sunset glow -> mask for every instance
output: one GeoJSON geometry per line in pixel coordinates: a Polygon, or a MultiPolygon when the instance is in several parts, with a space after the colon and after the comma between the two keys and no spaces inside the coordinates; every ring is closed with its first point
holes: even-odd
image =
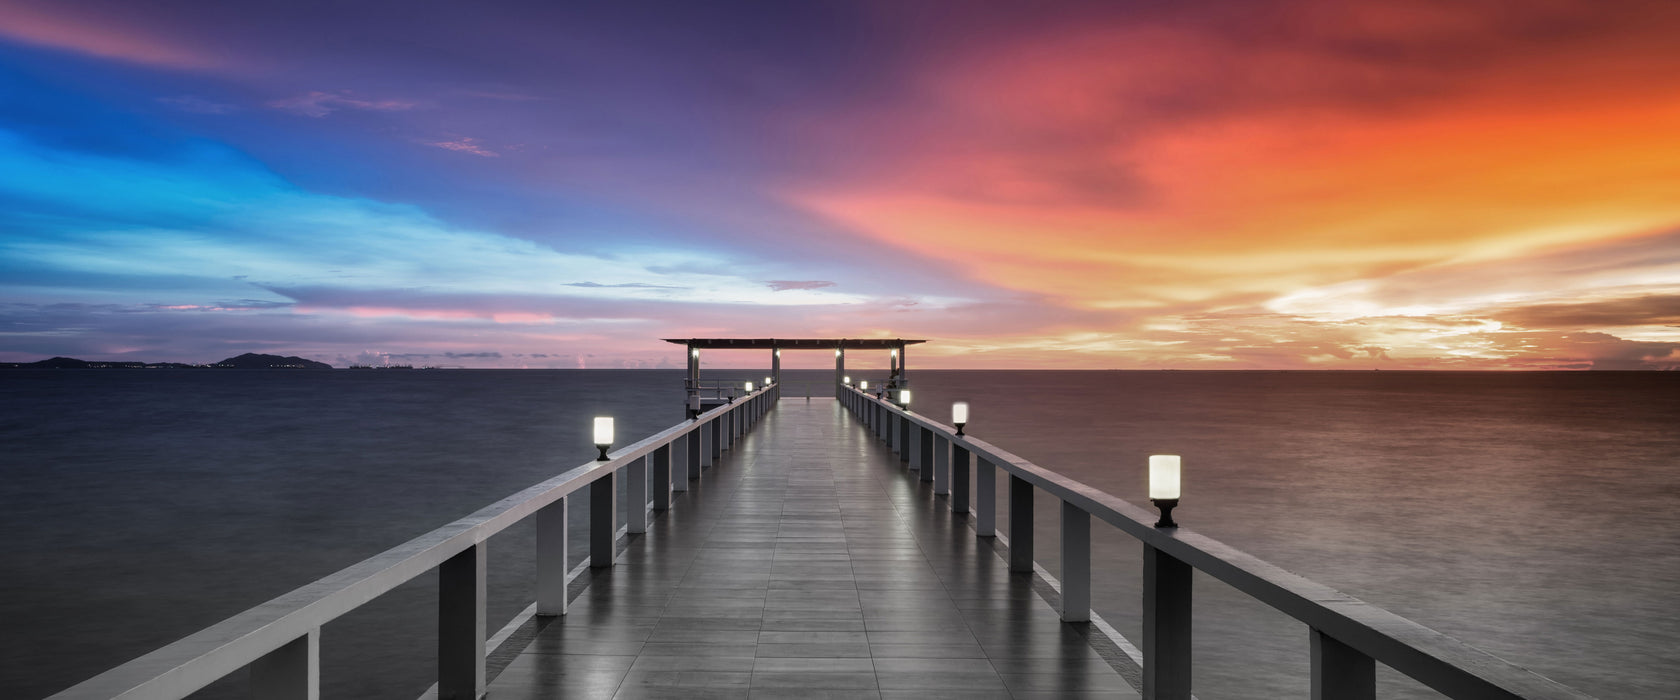
{"type": "Polygon", "coordinates": [[[983,9],[971,3],[673,5],[658,13],[495,2],[472,15],[379,2],[306,10],[202,3],[13,2],[0,6],[0,362],[54,357],[204,362],[247,351],[294,354],[339,365],[377,361],[468,367],[682,366],[681,350],[658,337],[926,337],[917,365],[979,368],[1680,369],[1680,5],[1666,2],[1429,2],[1392,5],[1301,0],[1269,3],[1087,4],[983,9]]]}

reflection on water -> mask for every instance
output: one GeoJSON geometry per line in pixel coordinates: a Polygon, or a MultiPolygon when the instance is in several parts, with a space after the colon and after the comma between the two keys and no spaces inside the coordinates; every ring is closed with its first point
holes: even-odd
{"type": "MultiPolygon", "coordinates": [[[[956,398],[971,402],[970,433],[1135,502],[1144,503],[1145,458],[1153,452],[1184,455],[1184,499],[1174,518],[1204,533],[1603,697],[1680,697],[1680,521],[1680,374],[1041,372],[912,372],[918,409],[937,416],[956,398]]],[[[12,372],[0,377],[0,523],[15,548],[1,574],[0,683],[22,698],[45,695],[591,459],[590,416],[613,415],[624,438],[656,432],[682,417],[679,371],[242,372],[12,372]]],[[[1197,693],[1202,698],[1305,695],[1306,631],[1287,619],[1204,579],[1198,581],[1197,693]]],[[[324,632],[323,661],[328,697],[412,698],[429,683],[434,581],[424,577],[324,632]]],[[[1136,634],[1138,545],[1098,527],[1095,606],[1124,632],[1136,634]]],[[[522,607],[530,598],[530,529],[518,528],[491,542],[493,627],[522,607]]],[[[1055,504],[1039,505],[1040,559],[1055,571],[1055,504]]],[[[790,385],[821,392],[834,375],[821,371],[787,372],[790,385]]],[[[762,379],[761,370],[709,373],[708,380],[762,379]]],[[[1407,683],[1385,678],[1385,698],[1415,695],[1407,683]]],[[[855,369],[853,379],[884,379],[855,369]]]]}

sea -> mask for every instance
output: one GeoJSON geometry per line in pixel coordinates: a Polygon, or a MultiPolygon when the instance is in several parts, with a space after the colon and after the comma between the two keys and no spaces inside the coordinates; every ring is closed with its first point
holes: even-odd
{"type": "MultiPolygon", "coordinates": [[[[1144,505],[1147,455],[1167,453],[1183,457],[1183,498],[1174,516],[1182,525],[1601,698],[1680,698],[1680,372],[949,371],[912,369],[913,410],[942,418],[956,399],[973,407],[966,431],[1050,469],[1144,505]]],[[[612,414],[625,444],[682,420],[682,374],[671,370],[392,370],[17,370],[0,372],[0,530],[7,544],[0,567],[0,683],[7,697],[43,697],[591,460],[590,417],[612,414]]],[[[1306,627],[1199,573],[1195,582],[1195,692],[1201,699],[1304,697],[1309,686],[1306,627]]],[[[434,651],[435,574],[395,590],[322,630],[323,697],[415,699],[430,684],[434,651]]],[[[1121,633],[1138,639],[1141,547],[1099,523],[1094,526],[1094,609],[1121,633]]],[[[533,532],[523,524],[489,541],[491,630],[529,604],[534,586],[533,532]]],[[[832,370],[784,370],[784,400],[832,396],[832,370]]],[[[1040,564],[1057,574],[1055,500],[1042,494],[1035,510],[1040,564]]],[[[1379,666],[1380,697],[1437,697],[1416,683],[1379,666]]],[[[708,381],[761,381],[765,370],[706,370],[708,381]]],[[[238,674],[199,696],[239,697],[238,674]]],[[[856,370],[852,378],[881,382],[886,371],[856,370]]],[[[579,537],[586,508],[572,507],[579,537]]]]}

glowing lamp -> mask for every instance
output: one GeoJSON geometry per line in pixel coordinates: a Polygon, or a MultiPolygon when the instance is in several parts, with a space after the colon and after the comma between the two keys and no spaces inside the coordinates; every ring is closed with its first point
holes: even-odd
{"type": "Polygon", "coordinates": [[[1161,510],[1161,516],[1155,527],[1177,527],[1177,523],[1172,520],[1171,512],[1178,503],[1181,493],[1181,458],[1177,455],[1150,455],[1149,460],[1149,495],[1151,502],[1161,510]]]}
{"type": "Polygon", "coordinates": [[[744,383],[744,389],[746,393],[751,393],[754,387],[753,382],[749,381],[744,383]]]}
{"type": "Polygon", "coordinates": [[[691,350],[692,357],[699,358],[700,354],[700,351],[697,347],[691,350]]]}
{"type": "Polygon", "coordinates": [[[911,390],[907,389],[902,389],[899,391],[898,404],[902,409],[907,409],[911,401],[911,390]]]}
{"type": "Polygon", "coordinates": [[[768,376],[764,378],[764,386],[768,386],[772,384],[772,378],[768,376]]]}
{"type": "Polygon", "coordinates": [[[964,434],[963,430],[969,418],[969,404],[965,401],[957,401],[952,404],[952,417],[953,423],[958,429],[956,435],[963,436],[964,434]]]}
{"type": "Polygon", "coordinates": [[[609,459],[607,452],[614,440],[614,419],[610,417],[595,417],[593,425],[593,442],[600,451],[598,461],[604,461],[609,459]]]}
{"type": "Polygon", "coordinates": [[[867,393],[868,389],[868,384],[867,380],[861,380],[859,386],[861,391],[867,393]]]}

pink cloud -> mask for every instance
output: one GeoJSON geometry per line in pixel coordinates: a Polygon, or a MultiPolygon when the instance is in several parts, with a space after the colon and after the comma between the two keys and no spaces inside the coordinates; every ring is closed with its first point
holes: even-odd
{"type": "Polygon", "coordinates": [[[31,6],[20,3],[0,3],[0,35],[24,43],[125,61],[178,68],[207,68],[219,62],[186,49],[179,43],[133,31],[126,27],[102,26],[111,23],[108,19],[86,13],[81,15],[61,4],[52,4],[31,6]]]}

